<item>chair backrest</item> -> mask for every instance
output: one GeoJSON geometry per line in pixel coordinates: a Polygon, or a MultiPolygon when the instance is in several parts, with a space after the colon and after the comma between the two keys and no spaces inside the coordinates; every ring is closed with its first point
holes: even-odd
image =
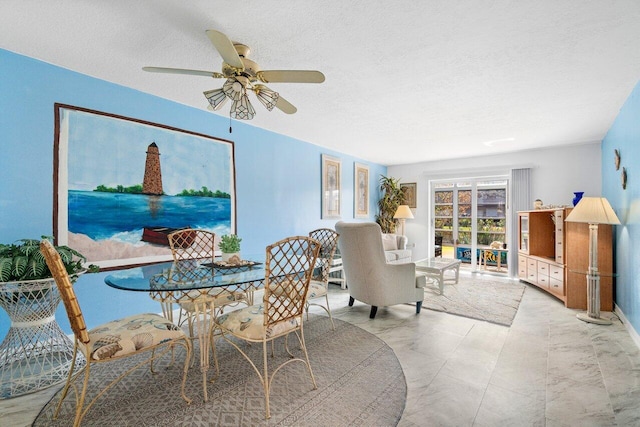
{"type": "Polygon", "coordinates": [[[309,233],[309,236],[321,243],[321,248],[318,257],[322,264],[322,268],[314,270],[314,273],[312,279],[328,283],[329,271],[337,246],[338,238],[339,236],[337,232],[331,229],[324,228],[314,230],[309,233]]]}
{"type": "Polygon", "coordinates": [[[179,261],[191,259],[207,259],[214,260],[215,250],[215,233],[204,230],[194,229],[183,229],[173,232],[167,236],[174,260],[179,261]]]}
{"type": "Polygon", "coordinates": [[[304,236],[296,236],[283,239],[271,245],[266,248],[264,307],[264,326],[302,317],[309,285],[321,246],[317,240],[304,236]]]}
{"type": "Polygon", "coordinates": [[[89,337],[83,315],[74,291],[72,283],[59,254],[51,243],[46,239],[41,241],[40,246],[40,250],[45,258],[48,267],[52,274],[57,286],[66,310],[70,323],[71,328],[77,340],[85,344],[89,342],[89,337]]]}

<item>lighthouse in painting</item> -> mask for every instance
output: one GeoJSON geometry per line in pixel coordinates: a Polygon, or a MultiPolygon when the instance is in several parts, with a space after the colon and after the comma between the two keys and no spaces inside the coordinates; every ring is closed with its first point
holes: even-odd
{"type": "Polygon", "coordinates": [[[148,147],[146,153],[146,158],[143,185],[143,194],[152,195],[163,195],[162,177],[161,173],[160,156],[159,150],[155,142],[152,142],[148,147]]]}

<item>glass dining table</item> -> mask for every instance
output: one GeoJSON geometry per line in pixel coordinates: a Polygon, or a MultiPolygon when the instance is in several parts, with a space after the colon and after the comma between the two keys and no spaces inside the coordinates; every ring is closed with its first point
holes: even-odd
{"type": "MultiPolygon", "coordinates": [[[[242,261],[242,265],[229,265],[221,261],[186,260],[148,265],[118,271],[108,275],[104,279],[106,284],[120,290],[139,292],[148,292],[151,298],[160,302],[164,316],[173,321],[173,304],[188,305],[193,314],[200,348],[200,367],[202,375],[204,400],[208,401],[207,386],[207,378],[209,367],[209,349],[211,348],[215,356],[215,345],[212,338],[215,325],[214,306],[216,290],[224,290],[246,293],[249,304],[253,304],[253,291],[264,287],[265,269],[260,257],[249,257],[250,261],[242,261]]],[[[214,356],[216,370],[218,370],[217,360],[214,356]]]]}

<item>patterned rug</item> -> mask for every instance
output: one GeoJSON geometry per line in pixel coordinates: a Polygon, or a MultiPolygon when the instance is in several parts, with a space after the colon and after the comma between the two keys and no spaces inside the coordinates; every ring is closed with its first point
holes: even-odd
{"type": "MultiPolygon", "coordinates": [[[[209,402],[203,402],[201,375],[197,365],[190,369],[187,381],[187,394],[194,401],[188,406],[180,396],[181,370],[179,364],[172,365],[153,376],[147,367],[138,369],[100,398],[83,419],[82,426],[363,426],[396,426],[404,409],[407,389],[403,371],[393,351],[377,337],[346,322],[335,320],[336,331],[332,331],[327,316],[312,316],[305,324],[305,334],[309,356],[318,387],[315,391],[303,363],[289,364],[276,374],[271,393],[271,420],[265,420],[264,395],[258,377],[245,359],[223,339],[215,340],[220,366],[220,377],[208,386],[209,402]]],[[[67,396],[57,421],[52,420],[52,415],[59,398],[59,391],[37,416],[34,426],[67,426],[73,424],[73,394],[67,396]]],[[[93,369],[89,393],[94,396],[99,384],[123,371],[130,362],[106,364],[93,369]]],[[[250,346],[243,344],[245,350],[261,365],[263,345],[257,344],[250,346]]],[[[276,343],[276,361],[283,361],[286,354],[281,338],[276,343]]],[[[296,347],[292,339],[289,346],[296,355],[296,347]]],[[[177,360],[184,360],[182,351],[177,360]]]]}
{"type": "Polygon", "coordinates": [[[450,281],[445,282],[443,296],[436,287],[428,285],[425,289],[425,296],[423,307],[429,309],[481,320],[507,326],[511,326],[524,292],[525,286],[517,282],[505,279],[460,275],[458,285],[450,281]]]}

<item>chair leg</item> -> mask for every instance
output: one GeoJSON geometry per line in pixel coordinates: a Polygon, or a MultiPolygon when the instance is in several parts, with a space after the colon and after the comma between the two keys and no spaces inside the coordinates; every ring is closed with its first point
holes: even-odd
{"type": "Polygon", "coordinates": [[[265,397],[266,414],[266,418],[269,419],[270,417],[269,396],[270,390],[270,383],[271,381],[268,375],[268,370],[267,347],[267,341],[263,341],[263,385],[265,397]]]}
{"type": "Polygon", "coordinates": [[[329,316],[332,327],[332,331],[333,329],[335,332],[335,327],[332,316],[331,310],[329,305],[328,294],[325,294],[326,304],[326,310],[329,316]]]}
{"type": "Polygon", "coordinates": [[[376,315],[378,306],[372,306],[371,308],[370,315],[370,319],[374,319],[376,315]]]}
{"type": "Polygon", "coordinates": [[[353,297],[350,296],[349,298],[349,302],[348,304],[349,306],[353,306],[354,302],[355,301],[353,297]]]}
{"type": "Polygon", "coordinates": [[[74,372],[76,363],[77,351],[77,340],[74,343],[74,348],[73,352],[72,361],[67,379],[65,385],[53,416],[53,420],[57,419],[61,406],[68,392],[70,386],[73,381],[75,381],[75,378],[78,374],[74,372]]]}
{"type": "Polygon", "coordinates": [[[423,301],[417,301],[416,306],[416,314],[419,314],[420,313],[423,301]]]}

